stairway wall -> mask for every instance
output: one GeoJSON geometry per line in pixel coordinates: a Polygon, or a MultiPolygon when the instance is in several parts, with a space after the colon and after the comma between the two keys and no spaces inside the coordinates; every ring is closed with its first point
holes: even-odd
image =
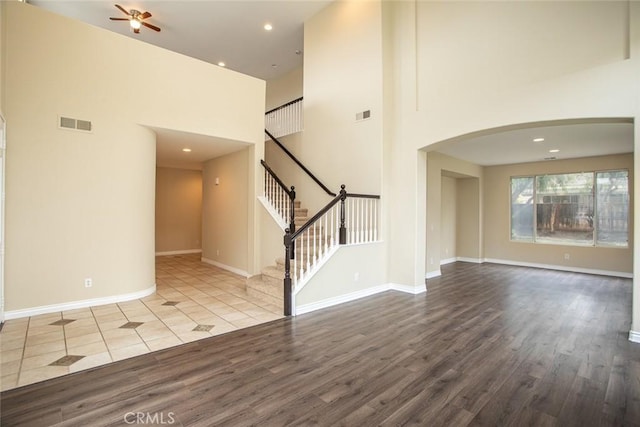
{"type": "Polygon", "coordinates": [[[359,294],[363,296],[379,287],[386,286],[385,249],[383,241],[374,243],[340,246],[336,252],[295,297],[295,304],[297,308],[305,305],[320,304],[324,302],[335,301],[346,296],[359,294]]]}
{"type": "Polygon", "coordinates": [[[275,221],[262,203],[259,212],[259,219],[261,228],[260,243],[260,268],[262,268],[274,264],[276,259],[283,256],[284,252],[284,246],[283,239],[284,233],[280,227],[275,221]]]}

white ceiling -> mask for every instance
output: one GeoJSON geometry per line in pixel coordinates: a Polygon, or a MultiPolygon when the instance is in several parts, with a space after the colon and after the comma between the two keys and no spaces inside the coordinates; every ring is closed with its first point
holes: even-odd
{"type": "MultiPolygon", "coordinates": [[[[265,80],[276,78],[303,65],[303,27],[305,21],[329,4],[331,0],[298,0],[276,1],[268,0],[246,1],[242,0],[228,1],[213,0],[185,1],[155,0],[73,0],[69,1],[37,0],[27,0],[28,3],[68,17],[214,64],[223,61],[227,68],[265,80]],[[115,7],[116,2],[127,10],[148,11],[153,15],[145,21],[161,28],[159,33],[142,26],[140,34],[134,34],[125,21],[110,21],[109,17],[127,17],[115,7]],[[270,31],[264,30],[265,23],[270,23],[274,28],[270,31]]],[[[245,148],[246,144],[223,139],[164,129],[155,129],[157,136],[157,162],[159,166],[193,169],[201,169],[204,161],[245,148]],[[190,153],[182,152],[184,146],[193,149],[190,153]]]]}
{"type": "Polygon", "coordinates": [[[240,150],[250,145],[231,140],[190,133],[159,128],[152,128],[156,133],[156,164],[161,167],[167,167],[197,170],[201,170],[203,163],[208,160],[240,150]],[[181,150],[188,147],[192,152],[185,152],[181,150]]]}
{"type": "Polygon", "coordinates": [[[108,30],[214,64],[224,60],[227,68],[265,80],[275,78],[302,65],[302,54],[296,54],[296,50],[303,51],[303,26],[305,21],[329,4],[329,0],[291,0],[283,1],[261,0],[248,1],[242,0],[229,1],[215,0],[178,1],[164,0],[27,0],[28,3],[108,30]],[[110,21],[109,17],[128,17],[115,7],[116,2],[127,10],[149,11],[153,16],[145,21],[162,28],[159,33],[143,27],[139,34],[134,34],[125,21],[110,21]],[[263,27],[267,22],[273,25],[273,31],[265,31],[263,27]]]}
{"type": "Polygon", "coordinates": [[[632,123],[628,122],[603,120],[602,122],[559,124],[551,126],[534,126],[523,129],[510,130],[448,142],[439,145],[435,151],[460,159],[485,166],[543,161],[547,158],[554,157],[560,159],[597,156],[633,152],[634,128],[632,123]],[[533,138],[544,138],[544,142],[533,142],[533,138]],[[559,149],[558,153],[549,153],[553,149],[559,149]]]}
{"type": "MultiPolygon", "coordinates": [[[[303,23],[329,4],[332,0],[294,0],[280,1],[264,0],[244,1],[199,0],[185,1],[155,0],[66,0],[28,0],[29,3],[69,17],[171,50],[215,64],[223,60],[229,69],[267,80],[280,76],[302,65],[303,54],[296,54],[296,50],[303,51],[303,23]],[[126,17],[114,6],[116,2],[126,9],[149,11],[153,15],[147,22],[162,28],[160,34],[143,27],[139,35],[132,33],[126,22],[110,21],[109,17],[126,17]],[[274,28],[270,33],[263,29],[265,23],[271,23],[274,28]]],[[[633,124],[605,120],[599,123],[575,123],[550,126],[532,126],[527,129],[497,131],[490,135],[472,136],[444,142],[432,148],[447,155],[481,165],[509,164],[539,161],[552,156],[561,159],[633,152],[633,124]],[[535,137],[545,137],[542,143],[531,142],[535,137]],[[559,149],[559,153],[549,153],[549,149],[559,149]]],[[[244,148],[245,144],[222,139],[163,129],[154,129],[157,134],[157,161],[159,165],[200,170],[203,161],[244,148]],[[193,149],[191,153],[181,152],[186,145],[193,149]]]]}

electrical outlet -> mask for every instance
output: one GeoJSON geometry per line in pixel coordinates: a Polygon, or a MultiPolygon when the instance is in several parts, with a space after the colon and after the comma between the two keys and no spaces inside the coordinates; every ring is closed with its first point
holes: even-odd
{"type": "Polygon", "coordinates": [[[92,287],[92,279],[90,278],[85,278],[84,283],[84,284],[86,288],[92,287]]]}
{"type": "Polygon", "coordinates": [[[356,283],[359,279],[359,272],[356,272],[354,275],[354,281],[356,281],[356,283]]]}
{"type": "Polygon", "coordinates": [[[565,253],[564,255],[564,259],[567,260],[571,259],[570,258],[570,254],[569,253],[565,253]]]}
{"type": "Polygon", "coordinates": [[[216,256],[219,256],[220,254],[220,252],[218,248],[216,251],[216,256]]]}

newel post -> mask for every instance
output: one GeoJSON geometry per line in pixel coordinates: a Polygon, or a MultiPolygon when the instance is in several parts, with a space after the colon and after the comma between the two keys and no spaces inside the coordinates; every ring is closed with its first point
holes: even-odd
{"type": "Polygon", "coordinates": [[[347,241],[346,237],[345,216],[345,201],[347,197],[347,193],[345,189],[345,185],[343,184],[340,191],[340,217],[339,240],[339,244],[344,245],[347,241]]]}
{"type": "Polygon", "coordinates": [[[290,271],[291,270],[290,259],[290,255],[292,251],[292,242],[291,232],[288,227],[285,231],[284,241],[285,249],[285,265],[284,288],[284,316],[290,316],[292,312],[292,303],[291,299],[292,293],[292,283],[290,271]]]}
{"type": "MultiPolygon", "coordinates": [[[[295,222],[295,200],[296,196],[295,187],[291,185],[289,194],[290,200],[290,216],[289,221],[290,219],[289,229],[290,233],[294,233],[296,229],[295,222]]],[[[289,254],[289,259],[294,259],[295,255],[295,242],[291,241],[291,244],[289,254]]]]}

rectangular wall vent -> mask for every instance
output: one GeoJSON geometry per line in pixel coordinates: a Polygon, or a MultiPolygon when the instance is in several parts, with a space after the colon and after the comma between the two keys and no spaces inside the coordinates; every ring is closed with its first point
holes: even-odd
{"type": "Polygon", "coordinates": [[[59,116],[59,128],[82,131],[85,132],[92,132],[92,125],[91,121],[76,119],[68,117],[59,116]]]}
{"type": "Polygon", "coordinates": [[[369,119],[371,114],[370,110],[365,110],[367,111],[360,112],[356,114],[356,121],[359,121],[369,119]]]}

